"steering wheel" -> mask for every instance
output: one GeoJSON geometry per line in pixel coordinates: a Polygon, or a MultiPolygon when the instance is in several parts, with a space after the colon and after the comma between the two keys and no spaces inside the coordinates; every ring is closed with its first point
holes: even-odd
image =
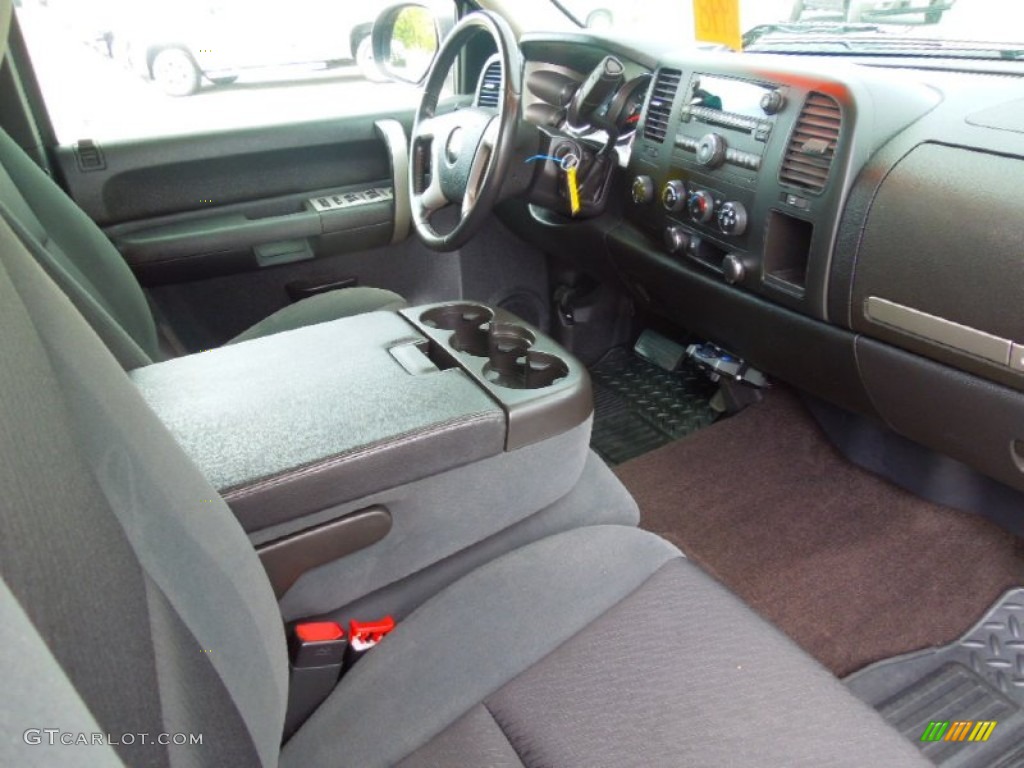
{"type": "Polygon", "coordinates": [[[424,90],[412,130],[409,185],[413,224],[420,238],[430,248],[440,251],[452,251],[464,245],[479,229],[497,201],[514,154],[522,91],[522,56],[514,32],[505,20],[491,12],[479,11],[465,16],[453,29],[442,45],[426,77],[424,90]],[[495,43],[501,63],[502,81],[498,111],[472,106],[438,115],[438,103],[449,71],[467,42],[482,31],[488,33],[495,43]],[[458,222],[446,234],[439,233],[431,222],[433,214],[450,206],[459,206],[458,222]]]}

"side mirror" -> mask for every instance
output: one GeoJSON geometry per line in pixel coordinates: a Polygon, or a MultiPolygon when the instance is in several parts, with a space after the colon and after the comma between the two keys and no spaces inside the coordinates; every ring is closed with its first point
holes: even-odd
{"type": "Polygon", "coordinates": [[[402,4],[388,8],[375,20],[371,34],[374,59],[379,69],[391,79],[403,82],[418,84],[423,81],[438,51],[441,34],[437,20],[431,10],[425,6],[417,4],[402,4]]]}

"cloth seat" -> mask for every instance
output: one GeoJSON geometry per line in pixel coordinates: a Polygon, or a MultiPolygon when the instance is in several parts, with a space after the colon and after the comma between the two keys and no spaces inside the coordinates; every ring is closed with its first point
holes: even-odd
{"type": "Polygon", "coordinates": [[[787,765],[928,765],[916,750],[818,665],[662,539],[635,529],[613,526],[585,527],[536,542],[477,569],[422,605],[352,670],[282,751],[280,745],[287,693],[286,647],[280,612],[258,560],[236,519],[139,396],[112,355],[6,225],[0,222],[0,357],[10,363],[0,367],[0,487],[5,493],[0,512],[0,673],[5,684],[0,709],[0,765],[258,766],[489,765],[787,765]],[[86,737],[86,744],[47,743],[42,728],[86,737]],[[202,745],[159,741],[160,734],[201,735],[202,745]]]}
{"type": "Polygon", "coordinates": [[[915,749],[820,666],[664,540],[642,530],[613,526],[591,526],[560,534],[522,548],[477,570],[416,611],[378,648],[352,670],[335,692],[283,749],[281,767],[364,765],[438,766],[725,766],[808,766],[927,765],[915,749]]]}
{"type": "MultiPolygon", "coordinates": [[[[0,210],[38,262],[68,296],[127,370],[161,360],[156,325],[142,288],[119,252],[93,221],[31,159],[11,137],[0,130],[0,210]]],[[[331,291],[286,306],[233,339],[233,343],[371,311],[399,309],[407,305],[402,297],[393,292],[372,287],[353,287],[331,291]]]]}
{"type": "Polygon", "coordinates": [[[389,311],[401,309],[407,306],[403,297],[391,291],[370,287],[354,287],[330,291],[301,300],[279,310],[227,342],[233,344],[307,326],[376,311],[389,311]]]}

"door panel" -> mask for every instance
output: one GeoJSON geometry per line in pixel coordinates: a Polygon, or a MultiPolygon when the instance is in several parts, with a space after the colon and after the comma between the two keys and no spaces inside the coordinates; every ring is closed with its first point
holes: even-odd
{"type": "MultiPolygon", "coordinates": [[[[381,246],[391,241],[394,228],[393,159],[374,125],[379,119],[395,119],[394,115],[373,115],[296,125],[185,138],[169,138],[101,147],[106,168],[84,171],[74,149],[59,149],[58,162],[73,198],[101,225],[145,285],[200,279],[381,246]],[[317,210],[316,200],[342,204],[337,210],[317,210]],[[325,240],[334,233],[347,236],[325,240]]],[[[397,115],[406,131],[412,114],[397,115]]]]}
{"type": "Polygon", "coordinates": [[[375,126],[380,119],[397,120],[407,134],[412,118],[411,112],[340,118],[328,121],[181,138],[175,137],[101,146],[105,168],[84,171],[73,148],[60,148],[55,155],[67,189],[117,246],[149,293],[159,313],[188,351],[216,346],[295,299],[298,282],[308,288],[336,284],[359,284],[387,288],[420,303],[457,296],[460,291],[458,260],[433,257],[412,241],[392,245],[395,201],[379,194],[377,199],[335,210],[317,211],[311,201],[394,188],[391,152],[375,126]]]}
{"type": "MultiPolygon", "coordinates": [[[[394,201],[387,199],[328,213],[313,211],[309,201],[394,186],[391,155],[374,126],[376,116],[206,138],[187,143],[171,140],[114,147],[105,153],[108,167],[103,173],[83,173],[75,166],[77,189],[95,204],[110,224],[105,230],[146,287],[156,309],[188,352],[217,346],[295,299],[295,286],[366,285],[391,289],[416,304],[458,297],[461,293],[460,258],[435,255],[410,237],[391,245],[394,229],[394,201]],[[207,189],[216,187],[240,202],[198,202],[188,183],[207,189]],[[267,258],[265,249],[294,242],[305,246],[295,259],[286,251],[284,260],[267,258]],[[125,210],[110,202],[123,197],[138,215],[124,219],[125,210]]],[[[62,165],[66,168],[74,153],[63,152],[62,165]]],[[[398,115],[405,131],[412,115],[398,115]]]]}
{"type": "Polygon", "coordinates": [[[56,158],[71,196],[99,225],[108,226],[184,213],[205,213],[215,207],[261,200],[320,189],[389,180],[390,170],[386,147],[373,128],[377,119],[397,118],[408,131],[412,121],[412,111],[342,118],[299,125],[287,125],[212,134],[136,141],[101,147],[106,168],[83,172],[72,147],[59,148],[56,158]]]}

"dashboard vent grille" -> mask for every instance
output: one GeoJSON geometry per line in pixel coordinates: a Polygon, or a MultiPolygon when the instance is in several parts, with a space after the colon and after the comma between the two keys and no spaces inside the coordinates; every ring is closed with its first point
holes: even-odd
{"type": "Polygon", "coordinates": [[[495,108],[499,106],[502,83],[502,70],[501,59],[493,58],[486,65],[479,83],[476,100],[476,106],[481,107],[495,108]]]}
{"type": "Polygon", "coordinates": [[[780,172],[780,182],[819,193],[825,189],[829,172],[834,156],[841,129],[841,108],[836,100],[822,93],[812,92],[808,96],[789,142],[780,172]]]}
{"type": "Polygon", "coordinates": [[[673,103],[683,74],[679,70],[663,69],[659,72],[653,88],[644,124],[644,137],[662,143],[667,133],[673,103]]]}

